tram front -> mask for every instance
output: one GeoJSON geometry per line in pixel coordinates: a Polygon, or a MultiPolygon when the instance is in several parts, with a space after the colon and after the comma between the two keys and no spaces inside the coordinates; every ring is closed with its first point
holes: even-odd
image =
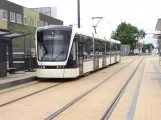
{"type": "Polygon", "coordinates": [[[36,50],[38,67],[36,71],[37,77],[40,78],[64,78],[65,74],[65,71],[67,75],[67,73],[65,70],[67,64],[70,51],[73,41],[74,34],[73,36],[72,33],[72,27],[70,26],[50,26],[46,27],[42,27],[37,29],[36,36],[36,50]]]}

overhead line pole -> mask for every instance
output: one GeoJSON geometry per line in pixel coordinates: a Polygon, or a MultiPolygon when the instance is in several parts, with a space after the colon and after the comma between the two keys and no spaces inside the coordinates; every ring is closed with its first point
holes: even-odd
{"type": "Polygon", "coordinates": [[[77,5],[78,11],[78,28],[80,28],[80,0],[77,0],[77,3],[78,7],[77,5]]]}

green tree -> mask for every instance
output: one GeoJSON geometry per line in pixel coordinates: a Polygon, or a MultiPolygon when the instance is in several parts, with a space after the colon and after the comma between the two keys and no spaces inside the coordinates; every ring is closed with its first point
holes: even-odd
{"type": "Polygon", "coordinates": [[[149,50],[150,52],[151,48],[154,49],[154,45],[151,43],[147,44],[144,44],[143,48],[144,46],[144,48],[149,50]]]}
{"type": "Polygon", "coordinates": [[[114,39],[119,40],[122,44],[126,44],[130,45],[132,50],[134,50],[138,44],[138,40],[141,39],[145,38],[146,34],[143,29],[140,30],[136,27],[131,25],[131,24],[125,22],[121,22],[123,23],[119,24],[115,32],[112,33],[111,38],[114,39]]]}
{"type": "MultiPolygon", "coordinates": [[[[26,35],[25,40],[25,48],[28,49],[30,48],[30,44],[31,44],[31,48],[34,48],[35,46],[34,35],[35,37],[34,33],[35,34],[36,29],[35,27],[27,26],[19,24],[11,24],[11,25],[10,29],[12,33],[26,34],[24,35],[26,35]]],[[[24,48],[24,37],[21,37],[13,39],[13,47],[16,48],[24,48]]]]}

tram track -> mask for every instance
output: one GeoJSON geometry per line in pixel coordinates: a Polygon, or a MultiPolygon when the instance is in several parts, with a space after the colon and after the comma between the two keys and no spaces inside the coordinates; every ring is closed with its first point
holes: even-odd
{"type": "MultiPolygon", "coordinates": [[[[2,90],[4,92],[0,92],[0,95],[4,94],[18,90],[29,87],[35,85],[42,83],[42,81],[38,81],[38,79],[36,83],[34,83],[28,84],[21,87],[15,86],[15,88],[11,89],[9,87],[9,90],[4,90],[6,89],[2,90]]],[[[132,58],[127,58],[120,60],[123,61],[129,59],[134,59],[132,58]]]]}
{"type": "MultiPolygon", "coordinates": [[[[29,101],[30,97],[33,98],[30,96],[34,96],[33,97],[37,94],[41,92],[42,92],[44,93],[42,94],[46,94],[42,91],[45,91],[50,89],[51,92],[52,88],[57,87],[55,86],[59,86],[64,83],[64,81],[63,83],[59,83],[50,87],[46,88],[45,88],[42,90],[40,90],[36,92],[32,93],[28,95],[26,95],[22,97],[16,99],[5,103],[0,105],[0,107],[5,107],[6,109],[5,105],[6,106],[8,107],[6,108],[11,107],[7,105],[9,105],[12,103],[13,103],[17,102],[26,98],[28,98],[29,101]]],[[[118,69],[119,72],[121,67],[122,69],[133,62],[139,58],[133,58],[132,60],[130,59],[129,61],[129,58],[127,62],[129,63],[124,62],[127,64],[123,65],[118,66],[119,71],[118,69]]],[[[105,74],[104,71],[100,71],[100,73],[98,71],[98,74],[103,73],[104,74],[105,74]]],[[[112,71],[109,75],[110,77],[112,73],[113,75],[113,72],[112,71]]],[[[12,93],[8,94],[10,95],[14,94],[12,93]]],[[[16,104],[13,104],[10,106],[14,105],[16,104]]],[[[66,84],[62,85],[64,86],[66,84]]],[[[58,90],[56,89],[55,89],[56,91],[58,90]]],[[[114,67],[113,70],[115,67],[114,65],[114,67]]],[[[23,102],[22,100],[21,103],[23,102]]],[[[96,73],[97,75],[97,72],[96,73]]],[[[15,95],[15,92],[14,93],[15,95]]]]}
{"type": "MultiPolygon", "coordinates": [[[[108,107],[108,108],[100,120],[107,120],[111,117],[110,116],[115,108],[120,99],[128,86],[133,77],[137,71],[142,62],[145,58],[143,58],[139,63],[137,67],[136,68],[127,81],[120,91],[116,97],[113,101],[111,105],[109,106],[108,107]]],[[[144,62],[144,66],[145,68],[145,64],[144,62]]]]}
{"type": "MultiPolygon", "coordinates": [[[[55,85],[47,87],[43,89],[39,90],[35,92],[33,92],[29,94],[25,95],[21,97],[16,98],[12,100],[8,101],[4,103],[3,104],[1,100],[0,104],[0,107],[2,107],[6,106],[10,104],[18,101],[26,98],[37,94],[39,93],[47,90],[53,88],[62,84],[66,82],[62,82],[60,83],[59,83],[55,85]]],[[[35,86],[36,88],[35,84],[36,85],[43,83],[44,82],[39,81],[38,82],[27,85],[20,87],[5,91],[0,93],[0,98],[2,94],[3,95],[11,92],[13,92],[17,90],[20,90],[24,88],[24,89],[28,87],[35,86]]]]}
{"type": "Polygon", "coordinates": [[[26,98],[37,94],[45,91],[58,86],[66,82],[62,82],[57,84],[56,84],[46,88],[40,90],[32,93],[19,98],[13,100],[2,104],[0,104],[0,108],[6,106],[10,104],[18,101],[26,98]]]}
{"type": "Polygon", "coordinates": [[[74,99],[63,107],[58,110],[46,118],[45,120],[51,120],[56,117],[70,107],[76,103],[84,97],[86,96],[94,90],[100,86],[114,76],[128,66],[138,59],[137,57],[136,59],[135,59],[131,62],[126,65],[118,70],[108,77],[98,84],[90,89],[79,96],[74,99]]]}
{"type": "MultiPolygon", "coordinates": [[[[33,83],[25,85],[21,87],[15,88],[8,90],[4,90],[4,92],[0,92],[0,95],[11,92],[21,89],[35,85],[39,84],[40,83],[42,82],[38,81],[35,83],[33,83]]],[[[16,85],[16,87],[17,87],[17,86],[16,85]]]]}

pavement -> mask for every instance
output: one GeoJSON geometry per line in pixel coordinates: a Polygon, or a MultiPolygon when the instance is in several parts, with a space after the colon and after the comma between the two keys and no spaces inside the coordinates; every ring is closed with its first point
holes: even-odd
{"type": "MultiPolygon", "coordinates": [[[[57,116],[54,120],[90,120],[96,120],[101,119],[104,114],[118,94],[133,72],[141,61],[143,57],[145,57],[134,74],[125,90],[109,117],[109,120],[161,120],[161,67],[159,64],[159,56],[142,56],[124,69],[114,76],[110,78],[100,86],[94,90],[86,96],[85,96],[67,109],[57,116]]],[[[50,88],[53,85],[59,84],[55,82],[42,82],[38,84],[34,84],[33,86],[26,87],[13,91],[8,92],[0,95],[0,105],[7,103],[11,103],[5,106],[0,107],[0,120],[15,120],[19,119],[24,120],[42,120],[46,118],[53,113],[58,111],[59,109],[63,107],[88,90],[99,84],[101,81],[106,79],[121,68],[129,63],[136,58],[126,57],[130,58],[122,61],[118,64],[101,70],[89,75],[90,76],[80,78],[75,80],[64,83],[58,86],[54,87],[50,88]],[[36,92],[46,88],[46,87],[50,89],[35,94],[36,92]],[[34,94],[31,96],[29,96],[24,99],[24,96],[27,96],[29,94],[34,94]],[[17,100],[19,100],[15,102],[9,102],[17,100]]],[[[32,75],[32,73],[25,73],[32,75]]]]}
{"type": "Polygon", "coordinates": [[[8,74],[6,77],[0,78],[0,90],[11,87],[22,84],[35,80],[35,72],[29,72],[23,73],[25,72],[18,72],[20,73],[12,74],[8,74]]]}
{"type": "Polygon", "coordinates": [[[159,61],[159,57],[157,56],[152,56],[143,61],[143,63],[139,68],[139,69],[128,86],[125,92],[121,98],[119,102],[111,115],[109,120],[117,120],[115,119],[124,120],[161,120],[161,67],[158,62],[159,61]]]}

